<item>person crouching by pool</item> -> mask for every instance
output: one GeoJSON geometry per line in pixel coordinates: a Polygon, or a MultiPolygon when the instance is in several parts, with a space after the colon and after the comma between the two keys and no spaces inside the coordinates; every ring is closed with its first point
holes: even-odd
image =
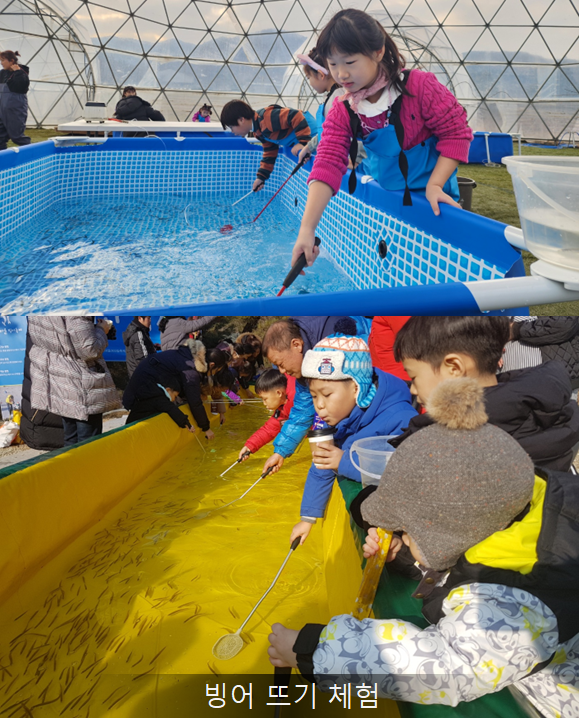
{"type": "MultiPolygon", "coordinates": [[[[404,192],[403,205],[411,205],[414,195],[426,197],[435,215],[440,215],[440,203],[460,208],[456,171],[460,162],[466,163],[473,134],[467,122],[467,114],[452,92],[439,82],[434,74],[417,69],[404,71],[405,62],[393,40],[377,20],[361,10],[349,8],[337,13],[322,30],[317,43],[317,51],[327,64],[334,80],[346,89],[346,94],[336,99],[324,122],[324,131],[309,179],[308,198],[292,260],[292,266],[304,251],[309,266],[313,264],[319,252],[314,246],[316,228],[327,205],[339,189],[350,160],[355,160],[358,151],[357,140],[362,139],[367,158],[364,162],[364,171],[386,190],[404,192]]],[[[350,178],[350,192],[355,189],[357,175],[353,172],[350,178]]]]}
{"type": "MultiPolygon", "coordinates": [[[[162,400],[157,391],[162,377],[172,377],[180,383],[179,390],[187,403],[197,424],[205,434],[207,439],[213,439],[215,435],[212,430],[201,397],[201,378],[207,370],[205,346],[199,340],[189,339],[177,349],[153,354],[140,362],[128,383],[123,396],[123,406],[131,412],[132,421],[154,414],[147,400],[157,396],[157,405],[167,407],[166,398],[162,400]],[[138,411],[133,415],[134,410],[138,411]]],[[[159,411],[169,411],[163,408],[159,411]]]]}
{"type": "Polygon", "coordinates": [[[254,193],[261,190],[273,171],[279,151],[279,146],[290,147],[292,154],[297,157],[301,151],[311,139],[312,135],[310,125],[303,112],[290,108],[284,108],[274,105],[255,111],[245,101],[235,100],[226,103],[221,113],[220,120],[224,129],[229,128],[235,136],[246,137],[251,131],[263,146],[263,156],[253,186],[254,193]]]}
{"type": "Polygon", "coordinates": [[[31,138],[25,135],[28,106],[27,92],[30,84],[28,66],[18,63],[19,52],[3,51],[0,55],[0,63],[2,67],[0,71],[0,150],[5,150],[10,139],[16,146],[23,146],[31,143],[31,138]]]}
{"type": "Polygon", "coordinates": [[[137,390],[137,395],[130,409],[126,424],[136,422],[158,414],[165,413],[181,428],[187,428],[192,434],[196,430],[191,424],[187,415],[182,412],[175,402],[177,398],[181,393],[181,382],[175,375],[168,372],[159,371],[156,377],[143,378],[137,390]]]}
{"type": "Polygon", "coordinates": [[[302,365],[302,376],[308,384],[317,415],[330,427],[335,429],[332,442],[319,442],[312,456],[313,462],[307,475],[300,511],[301,520],[292,530],[290,542],[300,536],[302,544],[319,517],[323,518],[336,476],[359,482],[361,476],[350,460],[350,449],[354,442],[363,438],[377,436],[400,435],[417,411],[412,407],[410,393],[406,384],[397,377],[373,368],[369,349],[364,340],[356,336],[335,335],[325,338],[305,354],[302,365]]]}
{"type": "MultiPolygon", "coordinates": [[[[472,378],[443,381],[431,394],[426,405],[436,424],[412,435],[393,454],[377,488],[361,505],[362,526],[367,530],[370,524],[395,533],[387,559],[395,562],[403,541],[420,567],[421,579],[410,600],[409,593],[417,583],[396,584],[397,596],[390,595],[384,618],[359,620],[348,614],[332,617],[328,625],[307,624],[299,633],[274,623],[270,637],[269,659],[275,667],[296,666],[325,692],[335,684],[376,683],[379,697],[421,704],[454,706],[510,687],[516,697],[521,693],[545,717],[578,716],[579,667],[577,605],[579,598],[579,530],[577,502],[579,478],[574,474],[537,470],[515,438],[487,421],[484,388],[472,378]],[[428,624],[424,629],[413,622],[423,616],[428,624]],[[410,605],[417,600],[421,615],[410,605]]],[[[367,559],[380,550],[375,530],[370,527],[363,554],[367,559]]]]}
{"type": "Polygon", "coordinates": [[[289,417],[294,399],[296,381],[294,377],[282,373],[277,369],[269,369],[260,376],[255,385],[256,395],[261,398],[266,408],[275,413],[268,419],[265,424],[249,437],[239,454],[238,458],[244,458],[256,453],[263,446],[275,439],[281,430],[284,423],[289,417]]]}

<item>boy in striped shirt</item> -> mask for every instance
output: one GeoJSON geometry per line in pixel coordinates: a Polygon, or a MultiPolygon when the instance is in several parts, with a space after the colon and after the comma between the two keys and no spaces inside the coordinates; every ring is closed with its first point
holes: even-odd
{"type": "Polygon", "coordinates": [[[313,136],[307,120],[301,111],[274,105],[255,111],[245,101],[235,100],[227,103],[222,110],[220,119],[223,127],[231,130],[234,135],[244,137],[253,130],[254,136],[263,144],[263,155],[256,179],[253,184],[253,191],[260,191],[271,174],[274,168],[280,146],[291,146],[291,153],[297,157],[313,136]]]}

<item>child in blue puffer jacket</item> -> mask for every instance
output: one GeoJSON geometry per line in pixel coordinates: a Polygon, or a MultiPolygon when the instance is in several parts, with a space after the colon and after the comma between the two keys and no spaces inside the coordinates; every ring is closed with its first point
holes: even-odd
{"type": "Polygon", "coordinates": [[[364,340],[356,336],[335,335],[325,338],[304,355],[301,373],[307,381],[316,412],[327,426],[336,428],[333,443],[321,442],[313,453],[313,461],[306,480],[300,513],[301,521],[293,528],[290,541],[300,536],[303,544],[317,518],[323,517],[336,475],[356,481],[360,480],[359,473],[350,461],[349,452],[353,442],[366,437],[396,435],[402,432],[416,412],[411,403],[410,393],[406,384],[397,377],[373,368],[369,349],[364,340]]]}

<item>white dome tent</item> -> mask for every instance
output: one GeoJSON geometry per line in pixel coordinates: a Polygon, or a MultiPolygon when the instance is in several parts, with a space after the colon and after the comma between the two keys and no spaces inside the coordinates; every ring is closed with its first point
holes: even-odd
{"type": "Polygon", "coordinates": [[[105,101],[111,114],[123,86],[132,85],[170,120],[186,120],[206,100],[218,111],[228,99],[243,97],[256,108],[273,102],[307,109],[316,102],[295,61],[295,53],[311,47],[324,23],[340,8],[356,6],[376,16],[395,37],[410,65],[431,70],[452,89],[467,110],[474,130],[522,133],[526,138],[553,141],[579,131],[579,4],[573,0],[364,0],[307,2],[296,0],[0,0],[0,44],[6,49],[19,50],[31,70],[30,112],[33,123],[52,125],[80,116],[85,100],[105,101]]]}

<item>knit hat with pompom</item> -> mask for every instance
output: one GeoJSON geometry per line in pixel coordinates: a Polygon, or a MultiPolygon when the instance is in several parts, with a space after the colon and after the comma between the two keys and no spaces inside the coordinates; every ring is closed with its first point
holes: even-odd
{"type": "Polygon", "coordinates": [[[341,334],[326,337],[316,344],[314,348],[306,353],[303,359],[301,372],[303,377],[309,379],[322,379],[332,381],[340,381],[351,379],[355,382],[356,402],[359,407],[366,408],[370,405],[376,393],[376,388],[373,382],[373,367],[369,347],[361,337],[341,334]]]}
{"type": "Polygon", "coordinates": [[[534,483],[534,467],[530,458],[514,438],[494,425],[489,424],[484,405],[484,391],[478,381],[469,378],[447,379],[433,391],[427,403],[427,410],[435,423],[418,431],[401,443],[390,459],[376,491],[362,503],[361,514],[367,521],[390,531],[404,531],[413,538],[422,556],[421,563],[428,568],[443,571],[453,566],[464,552],[494,533],[507,527],[531,500],[534,483]]]}

